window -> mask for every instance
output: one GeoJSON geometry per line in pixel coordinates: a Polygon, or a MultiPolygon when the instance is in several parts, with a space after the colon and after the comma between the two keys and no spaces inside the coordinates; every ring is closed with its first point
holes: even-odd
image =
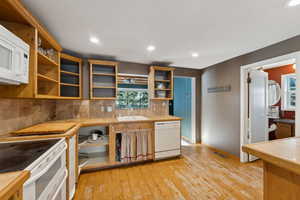
{"type": "Polygon", "coordinates": [[[122,84],[118,86],[117,99],[117,103],[116,101],[117,107],[117,108],[122,109],[129,109],[144,108],[148,108],[149,103],[148,90],[147,88],[131,86],[127,86],[122,84]]]}
{"type": "Polygon", "coordinates": [[[289,74],[285,75],[282,75],[281,80],[282,78],[282,102],[281,109],[285,111],[294,111],[296,107],[296,74],[289,74]]]}

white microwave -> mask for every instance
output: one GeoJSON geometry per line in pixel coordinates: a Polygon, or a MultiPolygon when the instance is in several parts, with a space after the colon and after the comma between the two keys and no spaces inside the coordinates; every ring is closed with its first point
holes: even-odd
{"type": "Polygon", "coordinates": [[[1,25],[0,26],[0,84],[14,84],[12,85],[26,84],[28,83],[29,75],[29,53],[30,49],[29,45],[24,42],[24,41],[8,30],[1,25]]]}

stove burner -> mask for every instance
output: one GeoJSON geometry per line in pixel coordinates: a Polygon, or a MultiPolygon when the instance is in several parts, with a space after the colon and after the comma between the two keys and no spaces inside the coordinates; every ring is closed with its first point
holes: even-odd
{"type": "Polygon", "coordinates": [[[16,171],[23,170],[27,167],[37,159],[49,149],[59,141],[59,138],[54,140],[31,141],[14,142],[6,143],[0,143],[0,173],[16,171]]]}

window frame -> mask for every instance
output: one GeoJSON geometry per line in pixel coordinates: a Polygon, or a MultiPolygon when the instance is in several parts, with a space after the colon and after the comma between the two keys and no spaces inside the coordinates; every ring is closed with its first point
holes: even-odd
{"type": "Polygon", "coordinates": [[[147,89],[145,88],[123,88],[119,87],[117,92],[116,105],[117,109],[123,110],[130,109],[148,109],[150,106],[150,99],[148,87],[147,89]],[[126,108],[120,107],[119,102],[118,104],[119,99],[118,98],[119,94],[118,96],[119,91],[134,91],[147,92],[148,95],[147,106],[144,107],[142,106],[133,107],[135,106],[129,106],[128,107],[128,104],[126,108]]]}
{"type": "MultiPolygon", "coordinates": [[[[291,90],[290,88],[289,81],[291,78],[295,78],[296,80],[296,74],[294,73],[290,73],[292,74],[286,74],[281,76],[281,80],[282,94],[281,110],[284,111],[295,111],[296,109],[296,105],[294,106],[292,106],[288,100],[292,95],[292,94],[296,95],[296,88],[295,90],[291,90]]],[[[296,86],[297,88],[297,85],[296,86]]]]}

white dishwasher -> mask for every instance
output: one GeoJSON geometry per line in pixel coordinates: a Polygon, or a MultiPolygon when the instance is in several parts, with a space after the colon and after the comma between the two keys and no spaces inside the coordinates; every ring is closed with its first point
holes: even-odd
{"type": "Polygon", "coordinates": [[[155,159],[161,159],[178,156],[181,154],[181,146],[180,148],[181,142],[181,138],[180,121],[168,121],[164,122],[156,122],[155,125],[155,159]]]}

